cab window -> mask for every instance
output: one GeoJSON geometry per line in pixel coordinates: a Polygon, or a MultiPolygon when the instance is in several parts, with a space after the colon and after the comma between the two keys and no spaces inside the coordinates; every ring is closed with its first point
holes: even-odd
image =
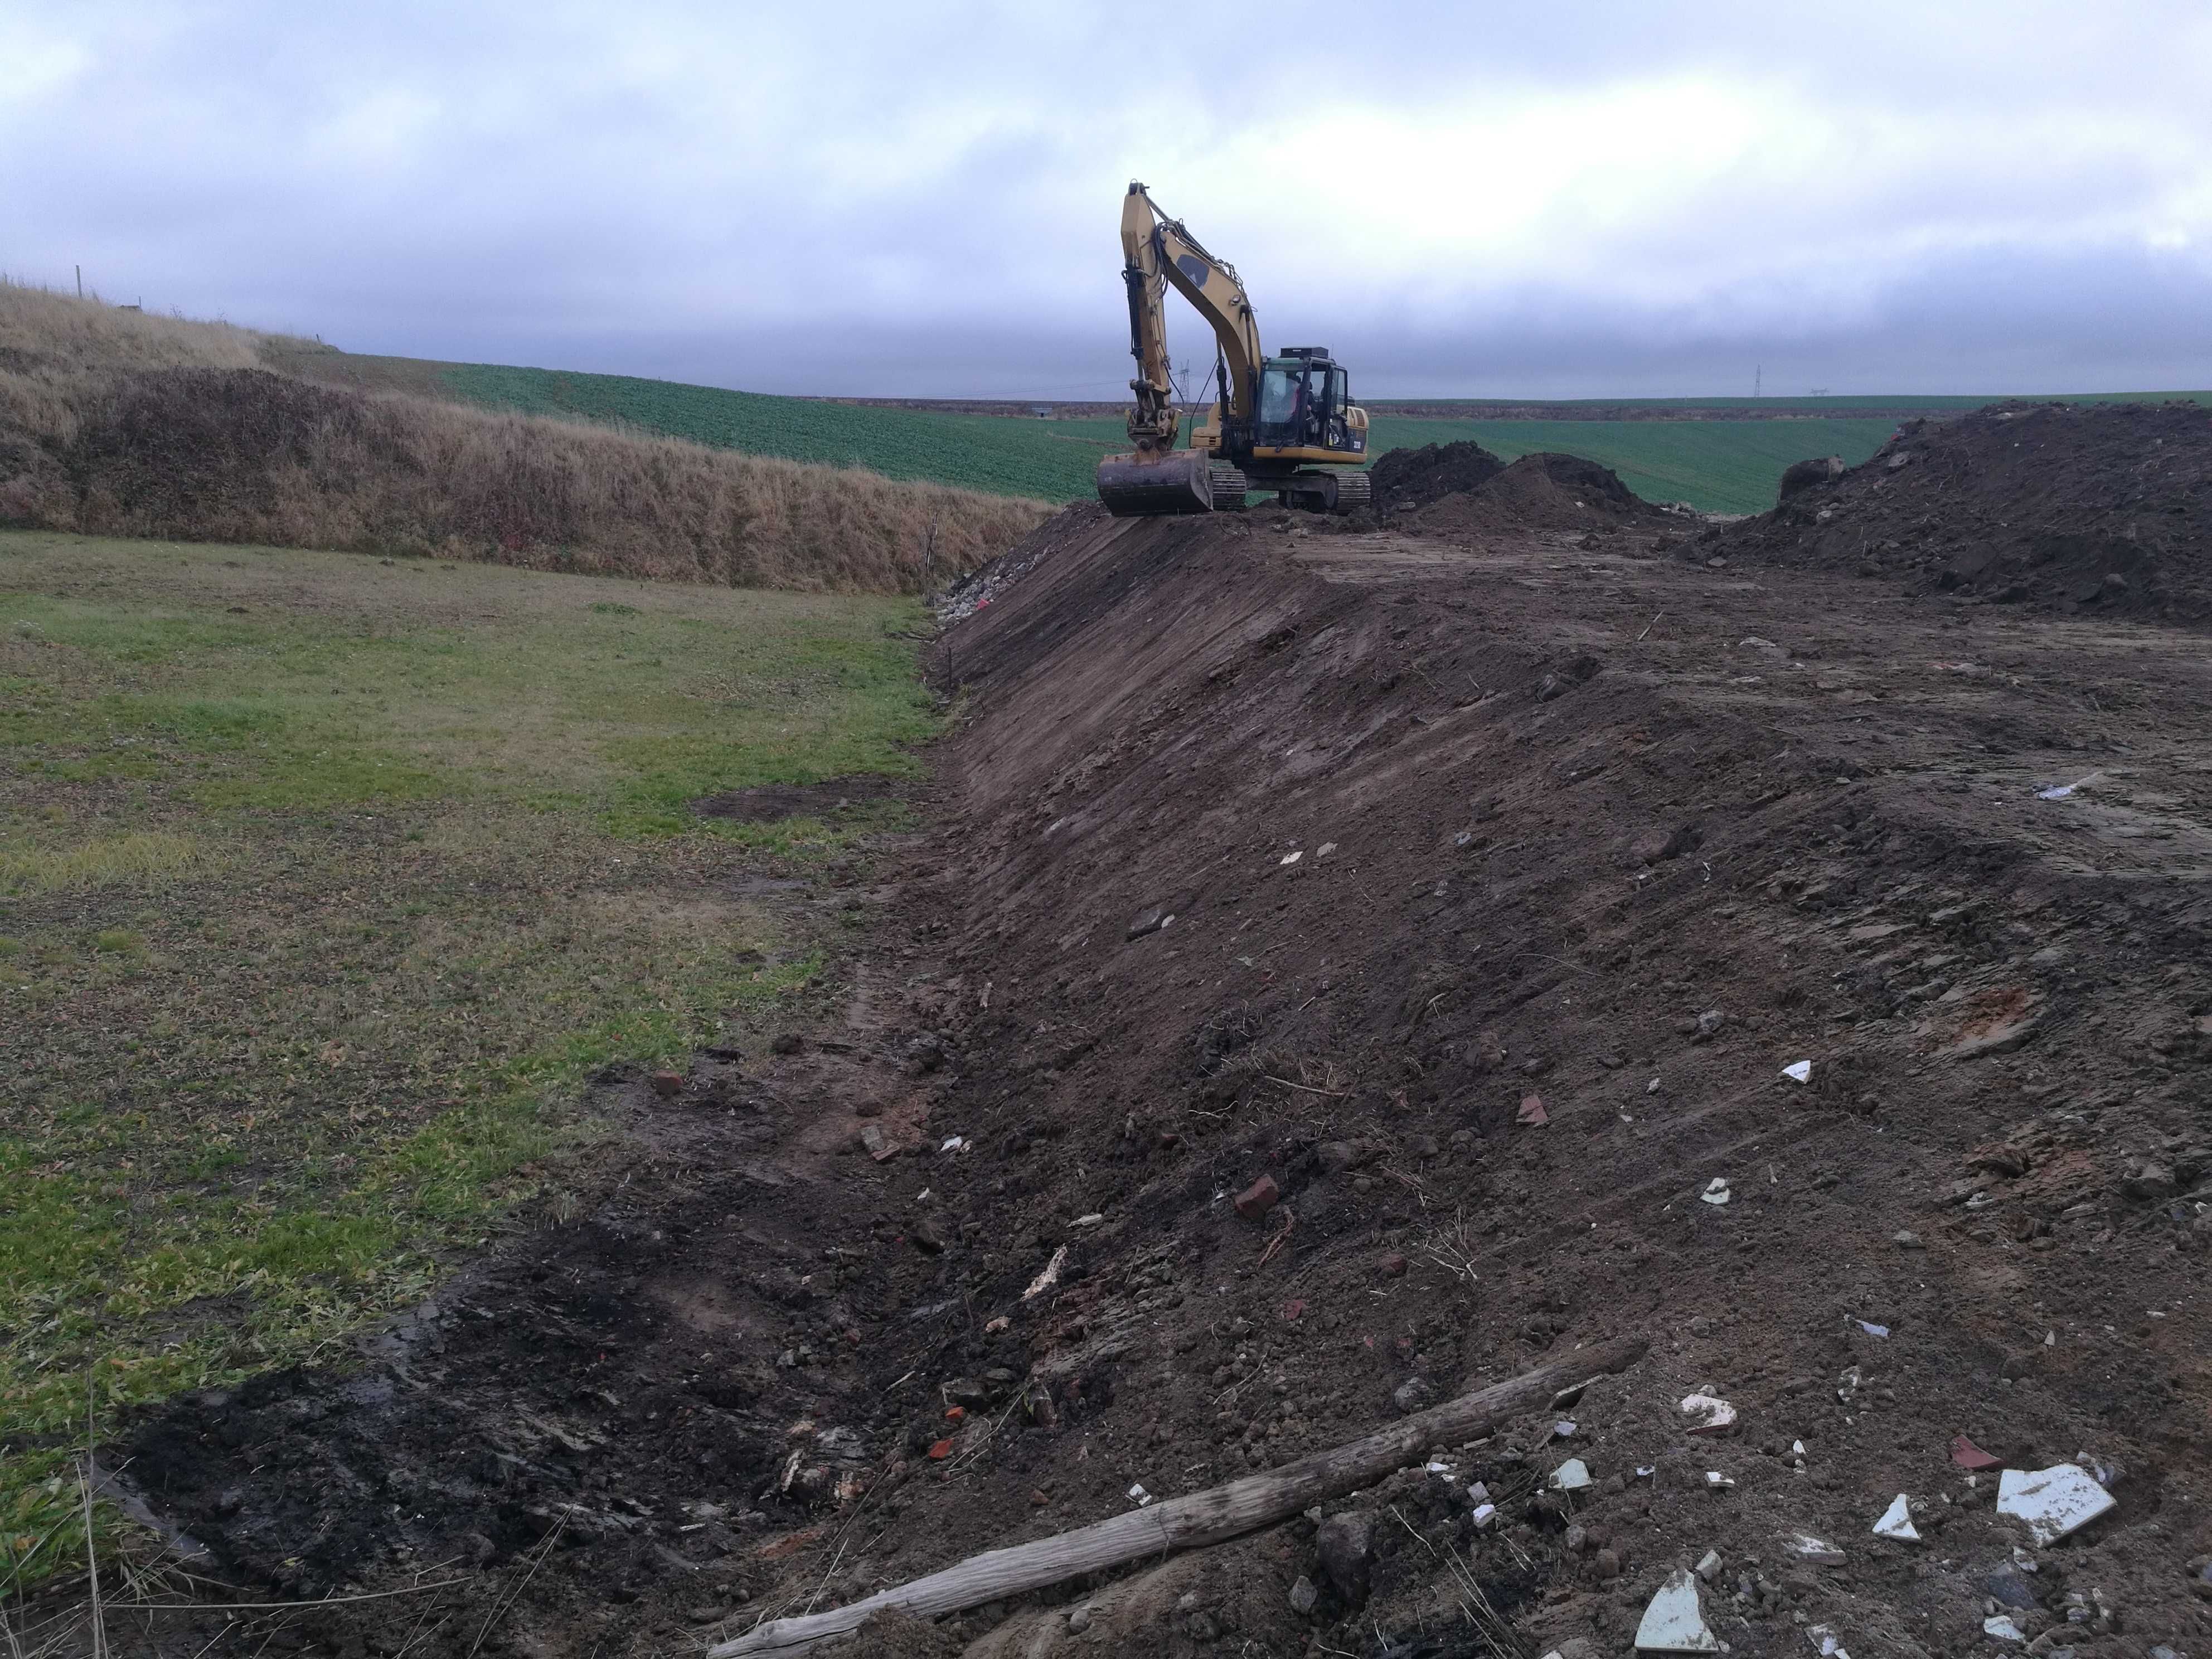
{"type": "Polygon", "coordinates": [[[1294,418],[1302,379],[1290,371],[1276,368],[1264,369],[1261,378],[1258,418],[1262,425],[1279,425],[1289,422],[1294,418]]]}

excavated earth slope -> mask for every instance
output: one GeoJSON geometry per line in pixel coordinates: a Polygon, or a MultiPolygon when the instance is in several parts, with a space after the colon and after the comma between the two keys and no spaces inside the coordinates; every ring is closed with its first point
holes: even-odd
{"type": "Polygon", "coordinates": [[[1735,1654],[1802,1654],[1818,1625],[1860,1656],[1989,1651],[1991,1608],[2082,1655],[2212,1643],[2203,1184],[2212,1179],[2212,660],[2193,632],[1907,597],[1829,573],[1684,565],[1633,515],[1610,537],[1317,534],[1285,515],[1124,522],[1073,508],[936,653],[962,715],[891,891],[818,896],[875,917],[850,974],[849,1020],[781,1055],[702,1056],[679,1101],[612,1087],[639,1148],[635,1172],[588,1217],[519,1240],[344,1375],[299,1371],[182,1405],[140,1431],[130,1478],[233,1575],[313,1595],[459,1559],[479,1569],[441,1625],[410,1602],[317,1613],[314,1640],[382,1651],[590,1653],[692,1651],[767,1614],[832,1607],[951,1562],[1272,1466],[1587,1344],[1638,1335],[1649,1357],[1565,1404],[1341,1501],[1325,1562],[1311,1522],[864,1641],[870,1652],[1535,1655],[1573,1636],[1622,1655],[1662,1582],[1716,1552],[1703,1616],[1735,1654]],[[2110,1486],[2113,1512],[2040,1550],[1952,1455],[1956,1435],[2022,1470],[2077,1460],[2110,1486]],[[1700,1391],[1733,1403],[1732,1431],[1693,1437],[1678,1402],[1700,1391]],[[1904,1492],[1920,1540],[1872,1534],[1904,1492]],[[1542,1485],[1571,1456],[1592,1484],[1565,1498],[1542,1485]]]}
{"type": "Polygon", "coordinates": [[[2124,616],[2200,623],[2212,619],[2212,411],[2177,401],[2164,404],[1994,404],[1953,422],[1907,421],[1877,455],[1832,481],[1795,494],[1771,514],[1703,533],[1692,547],[1697,556],[1749,557],[1799,568],[1907,580],[1913,589],[1969,595],[2069,614],[2124,616]]]}

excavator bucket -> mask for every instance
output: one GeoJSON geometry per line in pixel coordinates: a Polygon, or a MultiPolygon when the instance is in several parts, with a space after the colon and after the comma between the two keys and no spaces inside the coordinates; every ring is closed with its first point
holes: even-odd
{"type": "Polygon", "coordinates": [[[1215,509],[1214,484],[1206,453],[1182,449],[1155,454],[1130,453],[1107,457],[1099,465],[1096,479],[1098,496],[1115,517],[1156,516],[1208,513],[1215,509]]]}

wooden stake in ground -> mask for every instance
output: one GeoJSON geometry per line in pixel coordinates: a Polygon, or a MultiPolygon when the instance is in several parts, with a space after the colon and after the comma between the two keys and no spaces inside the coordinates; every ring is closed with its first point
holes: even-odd
{"type": "Polygon", "coordinates": [[[1422,1456],[1430,1446],[1480,1437],[1522,1412],[1547,1405],[1557,1394],[1605,1374],[1622,1371],[1644,1355],[1648,1344],[1633,1339],[1600,1345],[1407,1418],[1365,1437],[1255,1476],[1115,1516],[1071,1532],[971,1557],[953,1566],[825,1613],[775,1620],[708,1650],[708,1659],[736,1659],[750,1655],[794,1656],[825,1639],[850,1632],[877,1611],[895,1607],[920,1617],[935,1617],[1138,1559],[1225,1541],[1377,1480],[1422,1456]]]}

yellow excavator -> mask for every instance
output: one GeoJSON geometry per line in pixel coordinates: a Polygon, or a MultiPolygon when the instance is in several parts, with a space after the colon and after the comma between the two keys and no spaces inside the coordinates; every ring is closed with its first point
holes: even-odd
{"type": "Polygon", "coordinates": [[[1348,513],[1369,501],[1366,411],[1351,403],[1346,371],[1322,347],[1294,347],[1273,358],[1264,354],[1249,297],[1233,267],[1208,252],[1181,222],[1161,215],[1142,183],[1132,182],[1125,198],[1121,226],[1132,349],[1139,373],[1129,384],[1137,398],[1127,424],[1134,453],[1108,457],[1097,469],[1097,494],[1115,516],[1150,516],[1243,509],[1252,493],[1273,493],[1282,504],[1318,512],[1348,513]],[[1180,425],[1165,337],[1164,292],[1172,285],[1209,323],[1216,337],[1218,398],[1194,421],[1188,449],[1177,449],[1180,425]]]}

